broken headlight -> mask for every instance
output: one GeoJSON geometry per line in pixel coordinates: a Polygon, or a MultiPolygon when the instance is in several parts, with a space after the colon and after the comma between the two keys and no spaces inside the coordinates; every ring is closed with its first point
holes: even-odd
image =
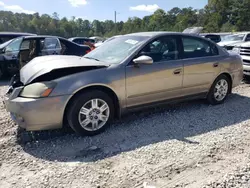
{"type": "Polygon", "coordinates": [[[28,85],[24,87],[20,94],[21,97],[32,98],[39,98],[48,97],[51,93],[52,92],[56,85],[56,83],[54,82],[41,82],[39,83],[35,83],[28,85]]]}

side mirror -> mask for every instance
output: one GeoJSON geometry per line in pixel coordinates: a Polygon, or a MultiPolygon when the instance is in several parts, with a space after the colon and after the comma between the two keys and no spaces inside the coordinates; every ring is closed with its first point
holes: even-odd
{"type": "Polygon", "coordinates": [[[153,64],[153,59],[152,58],[148,56],[143,55],[133,60],[134,63],[137,64],[153,64]]]}

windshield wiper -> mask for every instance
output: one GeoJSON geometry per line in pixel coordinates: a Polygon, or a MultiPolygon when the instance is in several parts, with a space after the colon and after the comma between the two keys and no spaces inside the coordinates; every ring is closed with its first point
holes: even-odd
{"type": "Polygon", "coordinates": [[[93,60],[97,61],[101,61],[99,59],[91,57],[84,57],[84,58],[93,60]]]}

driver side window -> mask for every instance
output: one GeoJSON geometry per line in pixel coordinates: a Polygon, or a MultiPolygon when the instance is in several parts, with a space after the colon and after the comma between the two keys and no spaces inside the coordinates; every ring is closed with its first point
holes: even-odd
{"type": "Polygon", "coordinates": [[[150,56],[153,60],[155,62],[161,62],[173,60],[177,60],[179,55],[178,51],[176,38],[172,37],[161,37],[151,42],[144,47],[140,53],[140,55],[145,55],[150,56]]]}
{"type": "Polygon", "coordinates": [[[22,39],[20,38],[21,39],[17,39],[10,43],[6,48],[5,52],[10,52],[19,51],[19,50],[21,43],[22,39]]]}

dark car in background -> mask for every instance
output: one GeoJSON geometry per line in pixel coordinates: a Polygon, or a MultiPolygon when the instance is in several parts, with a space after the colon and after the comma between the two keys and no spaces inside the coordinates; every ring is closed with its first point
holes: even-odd
{"type": "Polygon", "coordinates": [[[216,43],[222,42],[220,41],[222,40],[220,35],[219,34],[215,34],[209,33],[207,34],[203,33],[199,35],[210,40],[216,43]]]}
{"type": "Polygon", "coordinates": [[[86,37],[71,37],[73,38],[69,38],[68,40],[75,43],[82,45],[84,45],[86,43],[90,43],[94,44],[95,42],[95,40],[94,39],[90,39],[86,37]]]}
{"type": "Polygon", "coordinates": [[[23,36],[35,36],[36,34],[29,33],[13,32],[0,32],[0,44],[4,43],[12,39],[23,36]]]}
{"type": "Polygon", "coordinates": [[[26,36],[24,37],[20,37],[9,41],[1,45],[0,46],[0,77],[13,75],[19,72],[20,68],[21,68],[30,61],[34,58],[39,56],[54,55],[69,55],[82,56],[91,51],[90,47],[85,45],[79,45],[68,40],[64,38],[52,36],[26,36]]]}

